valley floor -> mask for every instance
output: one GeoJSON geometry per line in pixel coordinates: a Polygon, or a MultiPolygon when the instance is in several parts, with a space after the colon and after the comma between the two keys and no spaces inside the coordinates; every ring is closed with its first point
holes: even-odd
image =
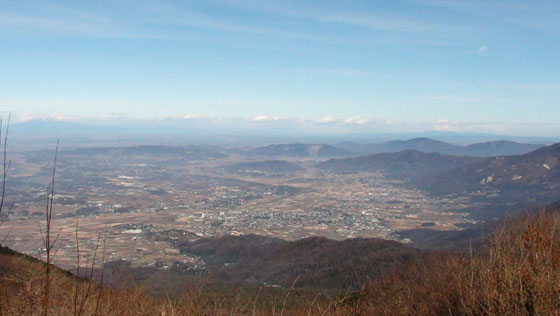
{"type": "Polygon", "coordinates": [[[118,288],[102,287],[85,279],[77,279],[72,275],[58,269],[52,269],[49,277],[50,285],[46,286],[45,265],[35,259],[14,253],[3,247],[0,257],[0,315],[45,315],[45,307],[50,315],[292,315],[500,315],[559,315],[560,301],[560,214],[555,210],[506,219],[487,240],[484,247],[459,253],[439,252],[430,251],[388,273],[372,279],[357,290],[328,295],[301,290],[296,286],[275,291],[262,290],[257,292],[245,291],[241,288],[229,293],[219,293],[202,285],[185,288],[180,299],[154,298],[135,288],[118,288]]]}

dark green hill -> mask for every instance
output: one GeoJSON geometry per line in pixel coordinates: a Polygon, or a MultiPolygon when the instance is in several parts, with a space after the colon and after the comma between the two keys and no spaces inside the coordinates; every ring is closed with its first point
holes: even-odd
{"type": "Polygon", "coordinates": [[[431,179],[425,181],[425,189],[434,194],[474,194],[484,197],[490,195],[494,196],[498,203],[502,202],[505,207],[519,204],[523,207],[545,205],[552,203],[560,197],[560,143],[538,149],[528,154],[513,156],[501,156],[486,159],[470,165],[466,165],[435,176],[431,179]]]}
{"type": "Polygon", "coordinates": [[[333,159],[315,165],[319,168],[336,172],[361,172],[365,171],[372,172],[379,171],[389,177],[395,178],[412,179],[429,176],[448,171],[482,160],[482,158],[465,156],[458,156],[444,155],[437,153],[427,153],[411,150],[407,150],[396,153],[384,153],[358,157],[355,158],[333,159]]]}
{"type": "Polygon", "coordinates": [[[298,278],[298,287],[309,287],[329,289],[340,288],[358,287],[369,279],[388,271],[409,260],[418,252],[396,241],[377,239],[364,239],[360,238],[338,241],[320,237],[314,237],[306,238],[295,241],[287,241],[255,235],[244,235],[242,236],[226,236],[218,238],[201,239],[193,242],[180,241],[175,244],[183,253],[200,256],[209,266],[209,272],[219,272],[222,277],[227,274],[227,279],[236,280],[240,282],[254,282],[262,284],[278,284],[285,287],[289,286],[298,278]]]}

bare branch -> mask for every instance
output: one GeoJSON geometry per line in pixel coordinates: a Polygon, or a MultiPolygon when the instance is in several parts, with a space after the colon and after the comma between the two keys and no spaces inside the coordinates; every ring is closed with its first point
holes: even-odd
{"type": "Polygon", "coordinates": [[[57,142],[54,159],[52,176],[50,184],[48,187],[46,201],[46,209],[45,213],[46,221],[45,238],[44,242],[46,249],[47,256],[46,263],[45,277],[44,300],[43,306],[44,308],[43,315],[48,316],[49,312],[50,286],[50,267],[52,259],[51,256],[51,251],[54,245],[58,239],[58,235],[55,239],[54,243],[51,242],[51,227],[53,210],[54,198],[54,193],[56,168],[56,164],[58,156],[59,141],[57,139],[57,142]]]}
{"type": "MultiPolygon", "coordinates": [[[[11,113],[10,112],[8,119],[6,130],[4,135],[3,150],[3,160],[2,165],[3,163],[2,182],[2,191],[0,201],[0,214],[2,211],[5,199],[6,180],[11,162],[8,165],[7,156],[7,142],[8,136],[11,117],[11,113]]],[[[0,117],[0,140],[1,140],[2,120],[0,117]]]]}

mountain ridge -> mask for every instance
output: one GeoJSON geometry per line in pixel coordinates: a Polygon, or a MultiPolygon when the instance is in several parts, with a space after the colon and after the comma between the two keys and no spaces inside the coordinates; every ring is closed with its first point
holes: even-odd
{"type": "Polygon", "coordinates": [[[390,177],[397,178],[417,179],[422,177],[431,176],[444,171],[452,170],[457,167],[473,163],[484,159],[479,157],[445,155],[434,152],[429,153],[413,150],[404,150],[396,153],[384,153],[374,154],[352,158],[332,159],[317,164],[316,167],[337,172],[361,172],[365,171],[372,172],[381,172],[390,177]]]}
{"type": "Polygon", "coordinates": [[[521,143],[505,140],[491,141],[471,144],[466,146],[455,145],[434,139],[425,137],[419,137],[406,140],[395,140],[377,144],[367,144],[361,145],[357,144],[347,143],[341,148],[361,154],[369,154],[399,152],[405,150],[414,150],[428,153],[437,152],[441,154],[452,155],[481,156],[513,155],[524,154],[544,146],[536,144],[521,143]]]}
{"type": "MultiPolygon", "coordinates": [[[[533,194],[544,195],[544,193],[555,194],[560,186],[560,143],[541,148],[527,154],[512,156],[499,156],[482,160],[471,165],[467,165],[436,176],[426,183],[426,187],[430,192],[438,194],[447,194],[463,192],[470,192],[480,190],[493,191],[500,191],[501,194],[508,193],[506,198],[519,200],[520,196],[527,197],[533,194]],[[520,195],[516,199],[515,195],[520,195]]],[[[550,203],[554,201],[548,199],[545,203],[550,203]]]]}

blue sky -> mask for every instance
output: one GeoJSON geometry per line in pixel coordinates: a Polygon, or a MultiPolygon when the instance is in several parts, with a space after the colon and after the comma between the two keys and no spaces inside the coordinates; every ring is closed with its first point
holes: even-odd
{"type": "Polygon", "coordinates": [[[13,112],[15,120],[22,121],[37,118],[53,118],[77,121],[159,120],[165,119],[206,121],[215,123],[304,125],[343,131],[396,132],[418,130],[470,131],[526,135],[558,135],[560,128],[560,1],[459,1],[437,0],[372,1],[271,1],[266,0],[144,1],[4,1],[0,3],[0,110],[13,112]]]}

